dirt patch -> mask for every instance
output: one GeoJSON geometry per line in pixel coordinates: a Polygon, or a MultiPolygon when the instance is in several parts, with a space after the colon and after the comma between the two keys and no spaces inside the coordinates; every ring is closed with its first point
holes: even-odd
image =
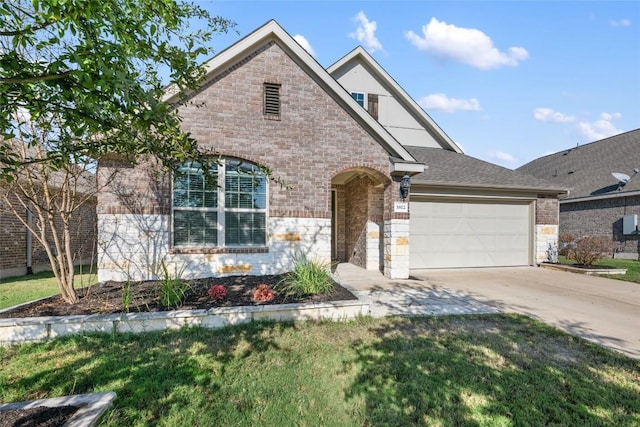
{"type": "Polygon", "coordinates": [[[0,427],[55,427],[62,426],[81,408],[76,406],[46,407],[42,406],[34,408],[9,410],[7,411],[0,411],[0,427]]]}
{"type": "Polygon", "coordinates": [[[322,302],[357,299],[351,292],[334,282],[333,290],[327,294],[309,295],[299,298],[288,297],[278,291],[278,284],[284,279],[284,275],[271,275],[267,276],[235,276],[220,278],[197,279],[186,281],[187,287],[182,303],[173,307],[165,307],[161,302],[161,283],[157,281],[147,281],[130,283],[130,302],[127,309],[123,303],[124,282],[106,282],[77,290],[80,301],[74,305],[65,303],[59,295],[17,307],[1,313],[0,318],[14,318],[122,313],[153,312],[175,310],[209,309],[219,307],[247,306],[310,302],[322,302]],[[266,302],[254,302],[253,297],[254,288],[263,283],[274,289],[274,299],[266,302]],[[216,301],[207,294],[212,285],[223,285],[228,293],[223,301],[216,301]]]}

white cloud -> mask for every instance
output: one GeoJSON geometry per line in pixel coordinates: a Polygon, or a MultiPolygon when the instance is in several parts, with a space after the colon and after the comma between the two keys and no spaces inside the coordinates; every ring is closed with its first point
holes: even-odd
{"type": "Polygon", "coordinates": [[[632,22],[628,19],[621,19],[619,20],[612,20],[610,21],[610,25],[613,27],[627,27],[631,26],[632,22]]]}
{"type": "Polygon", "coordinates": [[[593,122],[580,122],[578,125],[578,131],[586,140],[590,142],[599,140],[613,136],[622,133],[623,131],[616,128],[612,120],[621,118],[623,116],[619,113],[601,113],[600,119],[593,122]]]}
{"type": "Polygon", "coordinates": [[[497,160],[500,162],[504,164],[514,164],[518,162],[518,159],[512,155],[508,153],[500,151],[493,151],[489,153],[489,158],[497,160]]]}
{"type": "Polygon", "coordinates": [[[369,20],[362,10],[352,19],[359,24],[355,32],[348,35],[350,37],[355,39],[362,43],[366,50],[373,54],[376,51],[384,51],[383,47],[375,35],[377,28],[377,23],[369,20]]]}
{"type": "Polygon", "coordinates": [[[575,117],[563,114],[564,113],[557,112],[552,109],[548,108],[536,108],[534,111],[534,119],[545,122],[566,123],[575,121],[575,117]]]}
{"type": "Polygon", "coordinates": [[[431,94],[420,99],[417,103],[423,108],[437,110],[448,112],[453,112],[461,110],[464,111],[477,111],[481,110],[479,102],[476,98],[471,98],[467,100],[463,99],[449,98],[445,93],[439,93],[437,94],[431,94]]]}
{"type": "Polygon", "coordinates": [[[600,118],[603,120],[607,121],[611,121],[615,119],[620,119],[622,116],[622,114],[618,112],[614,113],[610,113],[602,112],[600,118]]]}
{"type": "Polygon", "coordinates": [[[462,28],[439,21],[433,17],[430,22],[422,27],[423,38],[412,31],[405,32],[405,37],[416,47],[436,56],[473,66],[482,69],[498,68],[502,66],[518,66],[520,62],[526,60],[529,55],[526,49],[522,47],[510,47],[507,52],[502,52],[495,47],[491,38],[479,30],[471,28],[462,28]]]}
{"type": "Polygon", "coordinates": [[[293,36],[294,40],[300,44],[311,56],[315,56],[315,52],[314,50],[308,41],[304,36],[298,34],[293,36]]]}

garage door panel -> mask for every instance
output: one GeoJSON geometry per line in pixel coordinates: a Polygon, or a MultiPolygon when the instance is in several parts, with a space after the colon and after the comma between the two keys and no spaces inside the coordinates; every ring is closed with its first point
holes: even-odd
{"type": "Polygon", "coordinates": [[[412,268],[442,268],[526,265],[529,263],[530,233],[530,212],[529,203],[473,202],[411,201],[410,237],[410,264],[412,268]]]}

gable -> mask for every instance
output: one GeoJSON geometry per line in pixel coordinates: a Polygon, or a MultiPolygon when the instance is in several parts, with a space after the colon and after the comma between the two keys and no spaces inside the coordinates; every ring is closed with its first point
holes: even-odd
{"type": "Polygon", "coordinates": [[[367,99],[370,94],[377,95],[378,100],[377,105],[378,112],[377,119],[384,128],[390,133],[404,146],[413,146],[431,148],[440,148],[462,153],[461,149],[449,138],[414,100],[386,72],[363,48],[359,47],[328,68],[328,72],[349,92],[355,92],[364,94],[364,109],[368,107],[367,99]]]}
{"type": "MultiPolygon", "coordinates": [[[[416,162],[413,158],[396,139],[375,120],[360,108],[356,101],[352,99],[350,95],[285,31],[275,21],[271,20],[267,23],[227,49],[217,55],[205,64],[206,73],[203,81],[205,85],[212,80],[225,73],[237,64],[240,59],[245,58],[261,46],[268,42],[274,42],[329,95],[371,135],[392,157],[401,159],[405,162],[416,162]]],[[[177,102],[181,95],[174,86],[167,88],[164,100],[168,102],[177,102]]]]}

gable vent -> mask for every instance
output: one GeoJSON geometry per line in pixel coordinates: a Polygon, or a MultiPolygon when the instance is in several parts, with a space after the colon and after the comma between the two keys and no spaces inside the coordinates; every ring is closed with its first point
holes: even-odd
{"type": "Polygon", "coordinates": [[[280,116],[280,84],[266,83],[264,85],[264,114],[271,116],[280,116]]]}

